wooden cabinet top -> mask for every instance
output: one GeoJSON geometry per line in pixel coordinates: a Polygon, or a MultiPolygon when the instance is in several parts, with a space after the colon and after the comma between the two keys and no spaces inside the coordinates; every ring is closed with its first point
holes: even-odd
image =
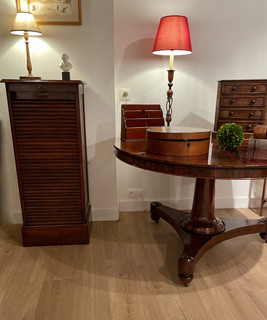
{"type": "Polygon", "coordinates": [[[80,80],[67,80],[69,81],[61,80],[41,80],[43,79],[37,80],[29,80],[11,79],[2,79],[0,82],[5,83],[45,83],[58,84],[56,83],[63,84],[63,83],[70,84],[86,84],[86,83],[80,80]]]}
{"type": "Polygon", "coordinates": [[[239,82],[250,82],[248,83],[254,82],[258,82],[262,83],[266,82],[267,84],[267,79],[234,79],[230,80],[220,80],[217,82],[236,82],[234,83],[239,82]]]}

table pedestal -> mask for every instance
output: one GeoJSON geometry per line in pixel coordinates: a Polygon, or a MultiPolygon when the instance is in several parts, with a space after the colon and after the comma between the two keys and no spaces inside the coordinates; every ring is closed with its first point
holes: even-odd
{"type": "Polygon", "coordinates": [[[219,243],[228,239],[243,235],[255,233],[259,233],[262,239],[267,243],[267,218],[257,219],[223,219],[217,218],[214,214],[215,179],[207,179],[197,178],[196,180],[194,197],[192,210],[190,214],[185,212],[167,207],[158,202],[151,203],[151,219],[157,222],[162,218],[172,225],[180,237],[184,244],[183,251],[178,260],[178,276],[185,286],[188,286],[192,280],[196,264],[202,255],[209,249],[219,243]]]}

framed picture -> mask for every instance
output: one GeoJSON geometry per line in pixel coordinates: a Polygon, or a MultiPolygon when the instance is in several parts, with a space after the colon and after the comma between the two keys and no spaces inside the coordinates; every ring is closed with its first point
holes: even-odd
{"type": "Polygon", "coordinates": [[[34,16],[38,24],[50,24],[81,25],[81,0],[17,0],[17,7],[18,11],[27,11],[31,12],[34,16]]]}

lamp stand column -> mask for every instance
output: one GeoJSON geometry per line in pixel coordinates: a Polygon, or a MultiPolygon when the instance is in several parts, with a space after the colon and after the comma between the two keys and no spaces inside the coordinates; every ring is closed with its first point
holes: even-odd
{"type": "Polygon", "coordinates": [[[167,126],[170,126],[170,122],[172,121],[172,112],[173,94],[172,88],[173,84],[174,72],[176,70],[171,69],[169,70],[168,71],[168,86],[169,88],[167,92],[166,112],[166,118],[167,126]]]}
{"type": "Polygon", "coordinates": [[[37,80],[42,78],[40,77],[34,77],[32,74],[32,66],[30,57],[29,42],[29,36],[28,32],[24,32],[24,36],[26,48],[27,67],[28,72],[28,76],[20,76],[20,79],[28,79],[37,80]]]}
{"type": "Polygon", "coordinates": [[[25,42],[26,48],[27,65],[28,75],[28,77],[32,77],[32,73],[31,75],[32,70],[32,66],[30,57],[29,44],[29,36],[27,32],[25,32],[24,35],[25,42]]]}

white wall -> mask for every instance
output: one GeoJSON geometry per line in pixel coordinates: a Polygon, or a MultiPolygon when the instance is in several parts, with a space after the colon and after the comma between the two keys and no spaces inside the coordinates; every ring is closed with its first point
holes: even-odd
{"type": "MultiPolygon", "coordinates": [[[[152,55],[152,48],[160,18],[165,15],[176,14],[188,16],[193,50],[192,55],[176,57],[174,64],[176,70],[174,82],[173,125],[182,125],[208,128],[212,130],[214,121],[217,90],[217,81],[225,79],[267,79],[267,60],[266,56],[267,48],[267,22],[266,18],[267,2],[263,0],[253,1],[233,0],[186,0],[156,0],[136,1],[115,0],[115,67],[116,107],[116,135],[120,135],[120,113],[119,88],[131,88],[131,99],[129,103],[159,103],[165,108],[166,99],[168,58],[152,55]]],[[[190,208],[194,189],[194,180],[189,178],[173,177],[140,170],[117,161],[118,195],[121,210],[132,210],[149,208],[149,201],[158,200],[165,202],[175,202],[171,205],[181,208],[190,208]],[[143,195],[135,197],[129,196],[128,189],[143,189],[143,195]]],[[[216,181],[216,207],[246,207],[253,204],[259,205],[262,181],[216,181]],[[252,197],[257,197],[257,201],[250,201],[252,197]]]]}
{"type": "MultiPolygon", "coordinates": [[[[85,81],[85,104],[87,143],[89,166],[89,176],[90,198],[94,220],[113,220],[118,219],[118,209],[116,183],[116,171],[115,158],[113,154],[112,143],[115,133],[114,86],[114,72],[113,17],[113,1],[107,0],[82,0],[82,14],[83,22],[82,26],[40,26],[43,33],[42,37],[30,39],[31,58],[33,67],[33,74],[40,76],[44,79],[61,79],[61,72],[60,65],[62,52],[67,52],[74,67],[71,71],[71,78],[85,81]]],[[[16,176],[12,143],[4,84],[0,84],[0,146],[0,218],[5,221],[12,222],[21,222],[21,213],[16,176]]],[[[0,0],[1,9],[0,14],[0,78],[16,78],[26,74],[25,44],[22,38],[9,34],[16,13],[15,0],[0,0]]]]}

